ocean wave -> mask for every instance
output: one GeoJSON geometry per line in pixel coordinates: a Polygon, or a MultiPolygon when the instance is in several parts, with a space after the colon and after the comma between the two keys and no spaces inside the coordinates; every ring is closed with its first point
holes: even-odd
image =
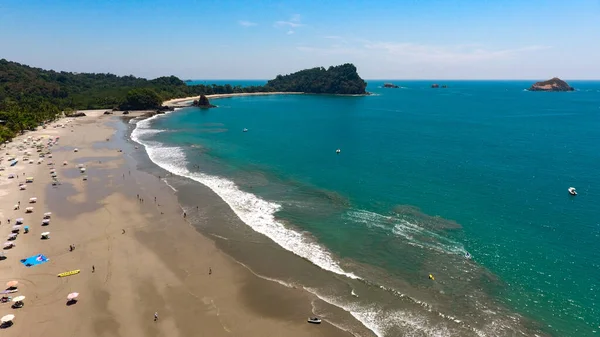
{"type": "Polygon", "coordinates": [[[340,308],[346,311],[370,330],[378,337],[395,336],[401,334],[405,336],[453,336],[460,335],[458,327],[452,327],[451,325],[455,324],[464,327],[453,320],[445,322],[432,322],[425,316],[401,310],[386,310],[374,304],[362,304],[355,302],[345,302],[344,300],[333,297],[321,295],[317,289],[307,288],[303,289],[313,294],[323,301],[340,308]],[[402,332],[397,330],[402,328],[402,332]]]}
{"type": "Polygon", "coordinates": [[[433,250],[441,253],[450,254],[454,254],[464,256],[467,252],[462,244],[451,239],[445,236],[423,227],[414,222],[403,219],[393,216],[384,215],[364,210],[352,210],[345,213],[345,218],[352,221],[366,225],[369,228],[383,230],[405,239],[407,244],[419,248],[433,250]]]}
{"type": "Polygon", "coordinates": [[[187,163],[185,154],[181,148],[165,146],[161,143],[145,139],[148,135],[152,134],[151,121],[161,116],[157,115],[138,122],[131,135],[131,139],[143,145],[151,161],[171,173],[197,181],[208,187],[225,201],[239,218],[254,230],[268,237],[285,249],[309,261],[323,269],[353,279],[360,279],[355,274],[343,270],[330,252],[316,242],[307,234],[296,231],[285,226],[280,222],[276,220],[274,214],[282,207],[275,203],[264,200],[253,194],[240,190],[234,182],[220,177],[197,172],[192,172],[187,169],[187,163]]]}

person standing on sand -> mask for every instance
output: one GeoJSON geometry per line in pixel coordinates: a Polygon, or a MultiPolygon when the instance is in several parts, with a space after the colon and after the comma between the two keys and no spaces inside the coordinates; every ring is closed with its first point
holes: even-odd
{"type": "Polygon", "coordinates": [[[154,314],[154,321],[157,321],[158,319],[158,314],[156,311],[154,314]]]}
{"type": "Polygon", "coordinates": [[[184,211],[183,215],[184,217],[185,219],[187,215],[185,211],[184,211]]]}
{"type": "Polygon", "coordinates": [[[95,271],[95,267],[96,266],[92,265],[92,273],[96,272],[95,271]]]}
{"type": "Polygon", "coordinates": [[[211,275],[212,274],[212,270],[209,266],[209,275],[211,275]]]}

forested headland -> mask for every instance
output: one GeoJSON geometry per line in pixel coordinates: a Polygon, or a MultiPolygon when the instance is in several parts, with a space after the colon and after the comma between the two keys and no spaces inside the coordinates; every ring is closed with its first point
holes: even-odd
{"type": "Polygon", "coordinates": [[[76,73],[41,69],[1,59],[0,64],[0,141],[7,140],[24,131],[33,129],[43,123],[57,118],[63,111],[67,114],[71,111],[82,109],[103,109],[142,110],[159,108],[164,101],[172,98],[218,94],[269,92],[300,92],[320,94],[365,94],[366,83],[358,76],[354,65],[346,64],[325,69],[321,67],[304,70],[288,75],[280,75],[263,86],[250,86],[244,87],[227,85],[190,85],[175,76],[161,77],[150,80],[133,76],[121,76],[99,73],[76,73]]]}

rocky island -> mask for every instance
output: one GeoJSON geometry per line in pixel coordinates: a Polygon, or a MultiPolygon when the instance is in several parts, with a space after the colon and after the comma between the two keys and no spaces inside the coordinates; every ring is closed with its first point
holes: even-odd
{"type": "Polygon", "coordinates": [[[392,83],[384,83],[383,87],[386,88],[399,88],[399,86],[392,83]]]}
{"type": "Polygon", "coordinates": [[[570,86],[564,81],[556,77],[546,81],[538,82],[532,85],[529,89],[529,91],[574,91],[574,88],[570,86]]]}
{"type": "Polygon", "coordinates": [[[279,75],[274,79],[267,82],[265,88],[267,92],[298,92],[314,94],[360,95],[367,95],[366,89],[367,83],[358,75],[356,67],[352,64],[347,63],[337,66],[331,66],[327,69],[320,67],[302,70],[288,75],[279,75]]]}
{"type": "Polygon", "coordinates": [[[193,106],[201,108],[213,108],[217,106],[211,104],[206,96],[207,95],[202,94],[199,98],[198,100],[194,100],[192,104],[193,106]]]}

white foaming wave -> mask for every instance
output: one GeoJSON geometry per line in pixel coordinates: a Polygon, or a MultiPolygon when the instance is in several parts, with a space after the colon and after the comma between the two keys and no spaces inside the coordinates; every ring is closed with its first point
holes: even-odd
{"type": "Polygon", "coordinates": [[[462,245],[444,236],[424,228],[406,220],[380,214],[364,210],[356,210],[345,213],[345,217],[353,221],[364,224],[370,228],[376,228],[386,230],[391,230],[394,234],[405,238],[410,245],[424,249],[429,249],[448,254],[454,254],[463,255],[467,253],[462,245]],[[434,239],[434,242],[426,242],[417,238],[424,237],[434,239]]]}
{"type": "MultiPolygon", "coordinates": [[[[403,336],[420,336],[424,334],[437,337],[454,336],[458,334],[446,324],[442,323],[435,325],[426,318],[417,314],[400,310],[388,311],[378,308],[375,304],[371,305],[363,305],[356,303],[344,303],[336,298],[323,296],[315,289],[309,288],[303,288],[325,302],[335,306],[341,308],[349,313],[377,336],[380,337],[386,337],[392,328],[402,327],[410,330],[404,333],[403,336]]],[[[451,324],[456,322],[450,321],[451,324]]]]}
{"type": "Polygon", "coordinates": [[[256,231],[266,236],[285,249],[309,261],[323,269],[353,279],[361,279],[353,273],[344,271],[330,253],[323,247],[315,242],[307,235],[285,227],[282,223],[276,220],[274,214],[280,209],[280,205],[262,199],[253,194],[240,190],[232,181],[219,177],[197,172],[190,172],[186,167],[186,157],[182,149],[175,147],[166,147],[159,142],[145,141],[139,134],[143,135],[143,130],[150,127],[150,122],[159,115],[137,122],[137,127],[132,131],[131,139],[143,145],[150,159],[160,167],[174,174],[192,179],[208,187],[226,202],[238,217],[246,224],[256,231]]]}
{"type": "Polygon", "coordinates": [[[462,245],[448,238],[410,222],[402,219],[399,223],[396,223],[393,230],[394,234],[401,236],[409,240],[409,244],[417,246],[422,248],[434,250],[442,253],[449,254],[465,255],[466,251],[462,245]],[[435,242],[426,242],[415,237],[417,236],[421,236],[435,239],[435,242]]]}

